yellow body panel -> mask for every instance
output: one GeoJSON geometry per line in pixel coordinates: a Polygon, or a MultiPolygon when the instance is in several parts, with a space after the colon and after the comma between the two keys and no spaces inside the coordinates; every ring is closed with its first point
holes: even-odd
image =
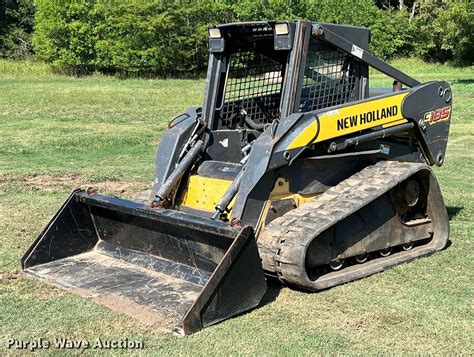
{"type": "Polygon", "coordinates": [[[280,176],[277,180],[268,200],[266,201],[262,216],[257,227],[256,232],[256,237],[265,226],[265,220],[272,203],[272,202],[282,200],[293,199],[297,208],[304,204],[314,199],[318,195],[303,195],[296,193],[290,192],[290,183],[288,179],[282,178],[280,176]]]}
{"type": "Polygon", "coordinates": [[[298,207],[307,202],[314,199],[315,195],[303,195],[295,193],[290,192],[290,184],[289,180],[282,178],[278,178],[275,184],[274,188],[270,194],[269,200],[272,201],[280,200],[293,199],[298,207]]]}
{"type": "Polygon", "coordinates": [[[407,123],[409,121],[406,119],[401,119],[399,120],[385,124],[384,123],[383,128],[386,128],[401,124],[407,123]]]}
{"type": "MultiPolygon", "coordinates": [[[[231,184],[232,180],[225,180],[213,178],[209,178],[196,175],[193,175],[189,177],[186,189],[180,204],[187,207],[211,212],[215,212],[215,207],[231,184]]],[[[233,207],[234,200],[232,200],[228,207],[233,207]]]]}
{"type": "MultiPolygon", "coordinates": [[[[180,206],[196,209],[212,213],[215,211],[215,207],[226,191],[232,183],[232,181],[213,178],[209,178],[196,175],[189,176],[189,178],[185,188],[183,196],[180,202],[180,206]]],[[[278,178],[272,191],[266,203],[260,220],[256,230],[257,235],[263,227],[265,219],[272,202],[273,201],[293,199],[297,207],[315,198],[317,195],[303,195],[290,192],[290,183],[288,179],[282,178],[278,178]]],[[[235,199],[230,202],[227,216],[230,217],[235,199]]]]}
{"type": "Polygon", "coordinates": [[[403,117],[401,111],[401,105],[403,100],[408,93],[403,93],[394,95],[328,111],[319,116],[320,130],[319,135],[314,140],[319,124],[315,121],[302,131],[288,146],[288,150],[303,147],[318,142],[339,137],[363,130],[400,121],[403,117]]]}

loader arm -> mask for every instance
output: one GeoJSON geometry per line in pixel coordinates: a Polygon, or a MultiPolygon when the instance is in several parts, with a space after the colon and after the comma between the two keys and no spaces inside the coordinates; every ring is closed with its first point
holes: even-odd
{"type": "MultiPolygon", "coordinates": [[[[294,114],[286,118],[282,118],[276,127],[269,127],[259,138],[253,146],[248,162],[248,168],[241,184],[233,210],[233,218],[247,224],[257,225],[264,205],[261,200],[255,199],[255,190],[259,191],[258,196],[268,196],[273,187],[276,171],[304,157],[317,156],[328,159],[343,154],[358,156],[361,144],[395,135],[407,141],[413,140],[423,155],[417,160],[432,165],[442,165],[446,149],[450,123],[451,101],[450,88],[448,82],[431,82],[402,91],[311,112],[294,114]],[[264,186],[267,192],[262,193],[264,186]]],[[[390,152],[390,147],[380,149],[380,155],[386,159],[395,159],[401,152],[390,152]]]]}

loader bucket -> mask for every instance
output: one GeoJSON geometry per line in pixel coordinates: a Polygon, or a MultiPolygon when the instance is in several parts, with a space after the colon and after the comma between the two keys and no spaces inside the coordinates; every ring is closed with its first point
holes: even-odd
{"type": "Polygon", "coordinates": [[[82,190],[75,190],[21,259],[22,268],[26,274],[42,279],[52,284],[88,297],[115,310],[121,311],[157,328],[163,327],[181,334],[189,334],[257,306],[267,289],[252,227],[232,228],[223,223],[173,210],[154,210],[136,202],[99,195],[89,195],[82,190]]]}

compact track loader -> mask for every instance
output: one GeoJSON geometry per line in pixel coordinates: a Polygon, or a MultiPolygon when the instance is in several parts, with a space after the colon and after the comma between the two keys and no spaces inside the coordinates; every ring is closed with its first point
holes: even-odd
{"type": "Polygon", "coordinates": [[[149,201],[144,203],[103,196],[92,191],[75,190],[20,261],[25,273],[71,290],[152,324],[188,334],[257,306],[265,293],[267,278],[308,291],[316,291],[364,277],[443,249],[448,241],[449,222],[439,185],[429,166],[443,165],[450,123],[452,96],[449,84],[443,81],[421,83],[380,60],[368,51],[370,32],[366,28],[302,21],[227,23],[209,29],[209,63],[203,108],[193,108],[172,120],[161,139],[156,156],[156,176],[149,201]],[[370,89],[369,84],[369,66],[394,79],[393,87],[388,89],[370,89]]]}

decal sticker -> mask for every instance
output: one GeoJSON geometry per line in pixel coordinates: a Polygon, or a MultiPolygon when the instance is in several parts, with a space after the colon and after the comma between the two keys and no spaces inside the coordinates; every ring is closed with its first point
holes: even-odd
{"type": "Polygon", "coordinates": [[[338,110],[332,110],[327,112],[324,114],[328,116],[331,115],[335,115],[340,113],[340,111],[338,110]]]}
{"type": "Polygon", "coordinates": [[[221,141],[218,142],[225,148],[229,147],[228,146],[228,138],[225,139],[221,141]]]}
{"type": "Polygon", "coordinates": [[[361,48],[353,44],[352,47],[351,53],[352,55],[361,59],[363,55],[364,50],[361,48]]]}
{"type": "Polygon", "coordinates": [[[427,123],[431,125],[436,124],[436,123],[446,121],[450,119],[451,110],[451,106],[445,106],[447,107],[440,108],[433,111],[427,112],[425,113],[424,118],[425,123],[427,123]]]}
{"type": "Polygon", "coordinates": [[[388,145],[381,144],[380,147],[380,151],[382,154],[389,155],[390,151],[390,146],[388,145]]]}

